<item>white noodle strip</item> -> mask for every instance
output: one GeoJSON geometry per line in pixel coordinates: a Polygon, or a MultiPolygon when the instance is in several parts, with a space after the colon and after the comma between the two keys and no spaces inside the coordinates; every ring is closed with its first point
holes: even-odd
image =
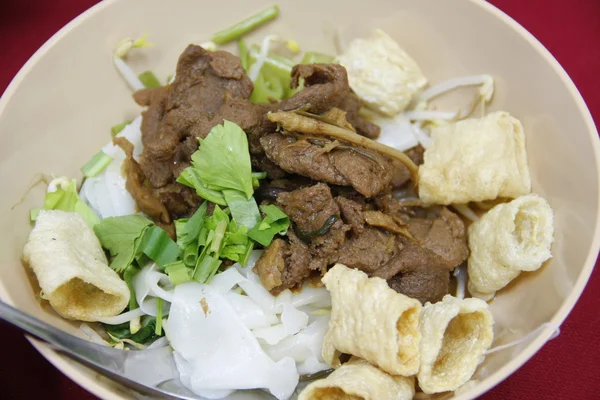
{"type": "Polygon", "coordinates": [[[168,338],[167,340],[166,336],[162,336],[164,337],[159,338],[149,345],[146,349],[147,350],[155,349],[165,347],[169,345],[168,338]]]}
{"type": "Polygon", "coordinates": [[[146,314],[144,312],[141,308],[137,308],[137,309],[130,311],[124,313],[116,316],[110,317],[98,317],[97,320],[99,322],[110,325],[118,325],[127,322],[129,322],[135,318],[141,317],[146,314]]]}
{"type": "MultiPolygon", "coordinates": [[[[292,68],[290,65],[283,63],[276,59],[267,57],[264,61],[263,65],[267,64],[268,65],[275,67],[282,70],[289,71],[291,74],[292,68]]],[[[253,57],[257,59],[258,59],[259,55],[255,50],[249,50],[249,54],[253,57]]]]}
{"type": "Polygon", "coordinates": [[[420,127],[420,123],[415,123],[411,125],[411,127],[416,138],[423,148],[427,149],[431,144],[432,143],[432,139],[425,130],[424,130],[420,127]]]}
{"type": "Polygon", "coordinates": [[[80,328],[88,337],[91,342],[104,346],[109,346],[103,338],[92,328],[88,325],[84,323],[80,324],[80,328]]]}
{"type": "Polygon", "coordinates": [[[455,269],[453,273],[457,280],[456,296],[455,297],[459,299],[463,299],[465,298],[467,278],[466,275],[466,271],[464,266],[460,266],[455,269]]]}
{"type": "Polygon", "coordinates": [[[468,76],[450,79],[427,89],[420,94],[417,102],[426,102],[432,99],[459,87],[489,84],[491,79],[493,83],[493,78],[489,75],[484,74],[480,75],[468,76]]]}
{"type": "Polygon", "coordinates": [[[113,61],[117,69],[129,85],[134,91],[140,90],[145,88],[145,87],[136,74],[122,58],[113,57],[113,61]]]}
{"type": "Polygon", "coordinates": [[[477,215],[468,205],[464,204],[453,204],[452,207],[453,208],[460,214],[466,218],[473,222],[479,221],[479,217],[477,215]]]}
{"type": "Polygon", "coordinates": [[[412,111],[406,111],[403,115],[407,118],[412,121],[422,121],[445,120],[452,120],[457,116],[457,112],[450,112],[430,110],[416,110],[412,111]]]}
{"type": "Polygon", "coordinates": [[[265,62],[268,56],[271,41],[276,40],[278,36],[272,35],[268,35],[263,39],[260,50],[258,55],[257,60],[250,68],[248,72],[248,77],[254,82],[256,81],[259,75],[263,65],[265,62]]]}
{"type": "Polygon", "coordinates": [[[524,336],[516,340],[503,345],[497,346],[488,350],[484,354],[486,356],[493,353],[513,347],[534,338],[536,336],[543,330],[548,327],[553,327],[554,331],[552,335],[548,340],[551,340],[557,337],[560,333],[560,326],[551,322],[547,322],[542,324],[537,328],[530,332],[524,336]]]}
{"type": "Polygon", "coordinates": [[[173,301],[173,291],[168,291],[164,289],[158,285],[162,278],[169,279],[166,275],[156,271],[150,271],[145,277],[145,282],[151,291],[154,296],[161,298],[169,303],[173,301]]]}

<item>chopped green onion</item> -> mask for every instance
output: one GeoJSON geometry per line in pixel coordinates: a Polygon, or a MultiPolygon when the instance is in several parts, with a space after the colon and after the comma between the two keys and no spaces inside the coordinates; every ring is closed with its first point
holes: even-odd
{"type": "Polygon", "coordinates": [[[92,157],[81,169],[81,171],[86,178],[91,178],[96,176],[113,161],[113,158],[109,156],[101,150],[92,157]]]}
{"type": "Polygon", "coordinates": [[[158,297],[157,298],[157,306],[156,319],[155,334],[159,337],[162,333],[162,326],[163,306],[163,302],[162,298],[158,297]]]}
{"type": "Polygon", "coordinates": [[[286,89],[283,85],[282,81],[275,75],[262,72],[258,76],[258,77],[254,83],[254,88],[250,98],[250,101],[254,103],[262,103],[267,104],[271,103],[271,99],[277,101],[281,100],[285,97],[286,89]]]}
{"type": "Polygon", "coordinates": [[[146,88],[157,88],[162,86],[152,71],[144,71],[138,75],[139,80],[141,81],[146,88]]]}
{"type": "Polygon", "coordinates": [[[33,222],[37,219],[37,215],[38,216],[41,209],[40,207],[30,208],[30,221],[33,222]]]}
{"type": "Polygon", "coordinates": [[[306,52],[303,57],[301,63],[302,64],[312,64],[317,63],[328,64],[334,61],[334,57],[323,53],[315,52],[306,52]]]}
{"type": "Polygon", "coordinates": [[[246,266],[252,252],[254,248],[254,243],[250,241],[249,240],[248,248],[247,246],[246,251],[239,261],[240,264],[244,267],[246,266]]]}
{"type": "Polygon", "coordinates": [[[206,283],[216,272],[221,265],[222,261],[217,258],[207,255],[201,259],[199,257],[199,263],[197,264],[193,279],[201,283],[206,283]]]}
{"type": "Polygon", "coordinates": [[[112,127],[111,128],[111,133],[113,137],[120,133],[124,128],[132,122],[130,119],[129,121],[125,121],[112,127]]]}
{"type": "Polygon", "coordinates": [[[261,179],[265,179],[267,177],[267,173],[265,172],[252,172],[252,176],[260,180],[261,179]]]}
{"type": "Polygon", "coordinates": [[[191,274],[191,269],[186,266],[182,261],[177,261],[177,262],[170,264],[165,267],[165,270],[170,280],[173,285],[178,285],[189,281],[192,279],[191,274]]]}
{"type": "Polygon", "coordinates": [[[213,253],[219,254],[227,226],[227,221],[220,221],[217,225],[216,229],[214,231],[215,233],[210,247],[210,251],[213,253]]]}
{"type": "Polygon", "coordinates": [[[279,9],[277,5],[274,5],[228,28],[214,34],[211,40],[213,42],[220,45],[234,40],[263,24],[275,18],[279,15],[279,9]]]}
{"type": "Polygon", "coordinates": [[[244,40],[240,39],[238,42],[239,55],[243,69],[247,71],[249,67],[249,57],[248,48],[244,40]]]}
{"type": "Polygon", "coordinates": [[[164,230],[156,226],[150,226],[144,234],[138,250],[145,254],[157,264],[163,268],[167,265],[172,263],[178,259],[180,251],[179,247],[168,235],[164,230]]]}
{"type": "Polygon", "coordinates": [[[138,308],[138,304],[136,298],[135,291],[133,285],[133,277],[140,271],[137,267],[133,265],[129,265],[125,270],[123,274],[123,278],[129,289],[130,293],[129,310],[133,310],[138,308]]]}

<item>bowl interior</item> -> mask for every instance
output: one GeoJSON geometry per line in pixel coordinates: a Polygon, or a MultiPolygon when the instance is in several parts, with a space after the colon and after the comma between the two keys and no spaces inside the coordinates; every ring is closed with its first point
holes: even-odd
{"type": "MultiPolygon", "coordinates": [[[[385,30],[416,60],[432,83],[459,76],[486,73],[496,77],[496,93],[490,109],[508,111],[522,121],[526,131],[529,162],[535,191],[547,198],[555,211],[556,234],[552,260],[538,272],[524,274],[499,294],[492,304],[498,343],[508,342],[549,322],[560,324],[582,291],[598,252],[598,141],[590,116],[570,80],[549,54],[518,25],[482,1],[388,0],[346,2],[341,0],[296,2],[279,0],[281,14],[278,20],[254,33],[251,39],[257,40],[267,32],[296,40],[304,49],[335,53],[336,42],[343,44],[354,37],[367,35],[374,27],[385,30]]],[[[176,3],[159,0],[111,0],[100,4],[72,23],[47,43],[24,68],[0,100],[0,180],[3,184],[3,194],[0,198],[0,294],[2,299],[65,330],[79,335],[77,325],[62,320],[47,305],[41,306],[35,283],[20,262],[21,252],[29,231],[28,210],[41,204],[44,192],[40,185],[28,190],[41,173],[81,177],[79,169],[99,148],[110,140],[109,127],[136,116],[142,111],[132,100],[130,90],[114,69],[111,60],[113,48],[122,38],[139,36],[147,31],[155,46],[133,53],[130,59],[136,71],[152,69],[162,81],[173,72],[177,58],[187,44],[205,42],[212,33],[244,18],[270,4],[267,0],[230,1],[216,9],[215,4],[196,0],[180,0],[176,3]]],[[[547,339],[553,329],[549,326],[534,341],[488,356],[478,372],[479,383],[456,398],[472,397],[490,388],[525,362],[547,339]]],[[[119,398],[128,395],[88,371],[79,371],[48,349],[43,354],[84,387],[103,397],[119,398]]],[[[472,99],[468,91],[462,91],[438,104],[454,109],[472,99]]]]}

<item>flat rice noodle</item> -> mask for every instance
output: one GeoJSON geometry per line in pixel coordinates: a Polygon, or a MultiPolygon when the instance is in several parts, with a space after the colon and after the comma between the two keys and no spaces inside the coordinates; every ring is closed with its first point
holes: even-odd
{"type": "Polygon", "coordinates": [[[176,362],[183,384],[198,395],[210,398],[220,398],[229,394],[231,390],[244,389],[265,388],[279,399],[287,399],[294,391],[299,379],[294,360],[288,356],[275,363],[262,349],[257,340],[241,320],[224,296],[209,286],[194,282],[190,282],[176,286],[166,329],[167,336],[175,352],[176,362]]]}

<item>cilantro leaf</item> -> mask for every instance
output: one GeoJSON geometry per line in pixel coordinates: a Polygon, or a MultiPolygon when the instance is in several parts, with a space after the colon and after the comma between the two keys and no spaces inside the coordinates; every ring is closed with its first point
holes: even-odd
{"type": "Polygon", "coordinates": [[[94,231],[99,240],[104,248],[107,249],[114,258],[110,265],[111,268],[120,273],[124,271],[133,261],[136,256],[143,236],[146,230],[153,225],[151,221],[144,217],[139,215],[128,215],[130,216],[112,217],[106,218],[94,226],[94,231]]]}
{"type": "MultiPolygon", "coordinates": [[[[186,180],[190,176],[196,175],[205,188],[218,191],[228,189],[236,190],[244,193],[248,200],[253,193],[251,164],[247,137],[244,131],[235,123],[225,120],[223,124],[214,126],[205,139],[199,139],[200,147],[192,156],[192,166],[187,168],[193,169],[194,174],[184,173],[186,180]]],[[[195,183],[188,180],[188,183],[195,183]]]]}

